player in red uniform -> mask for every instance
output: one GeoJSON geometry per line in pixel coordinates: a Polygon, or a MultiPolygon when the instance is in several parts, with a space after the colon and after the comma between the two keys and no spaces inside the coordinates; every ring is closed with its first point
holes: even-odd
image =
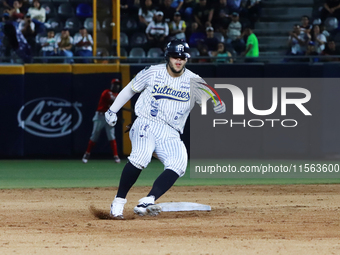
{"type": "Polygon", "coordinates": [[[111,147],[113,151],[114,159],[116,163],[120,163],[120,159],[118,155],[117,146],[115,136],[115,128],[107,124],[105,118],[104,114],[109,108],[112,104],[117,96],[121,88],[121,83],[119,79],[114,79],[111,81],[111,85],[110,89],[107,89],[102,92],[98,105],[95,115],[93,118],[93,128],[86,152],[83,156],[82,161],[87,164],[90,154],[92,148],[95,144],[99,137],[101,130],[105,128],[108,139],[110,142],[111,147]]]}

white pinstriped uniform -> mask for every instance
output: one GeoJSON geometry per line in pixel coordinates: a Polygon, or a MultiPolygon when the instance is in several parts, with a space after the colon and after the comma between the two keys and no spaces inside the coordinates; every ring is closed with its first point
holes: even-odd
{"type": "Polygon", "coordinates": [[[184,175],[187,165],[187,152],[183,142],[180,139],[180,133],[183,133],[184,126],[191,109],[194,105],[195,101],[200,103],[200,96],[196,100],[190,99],[190,78],[201,78],[186,68],[184,72],[180,77],[172,77],[167,71],[166,64],[159,64],[145,69],[138,73],[130,83],[132,89],[136,92],[141,92],[135,106],[135,112],[138,117],[134,123],[130,131],[130,139],[132,143],[132,151],[128,159],[135,166],[140,169],[147,167],[152,157],[154,151],[160,160],[164,165],[164,169],[170,169],[176,172],[180,177],[184,175]]]}

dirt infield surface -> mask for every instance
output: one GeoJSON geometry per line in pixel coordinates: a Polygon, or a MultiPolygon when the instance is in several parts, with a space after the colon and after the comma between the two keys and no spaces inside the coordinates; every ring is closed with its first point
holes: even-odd
{"type": "Polygon", "coordinates": [[[143,217],[135,216],[132,211],[138,200],[148,192],[149,188],[137,187],[130,191],[124,213],[126,220],[99,220],[90,213],[88,206],[92,205],[99,209],[109,211],[109,207],[117,188],[0,190],[1,203],[0,212],[0,254],[170,254],[340,254],[340,185],[265,185],[261,186],[251,185],[247,186],[214,186],[174,187],[157,202],[185,201],[211,205],[212,212],[164,212],[156,217],[143,217]]]}

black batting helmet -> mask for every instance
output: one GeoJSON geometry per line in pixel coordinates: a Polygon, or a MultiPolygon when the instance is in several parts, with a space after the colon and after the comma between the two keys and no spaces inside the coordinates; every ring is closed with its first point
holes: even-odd
{"type": "Polygon", "coordinates": [[[186,58],[190,58],[189,45],[183,40],[179,39],[175,39],[168,43],[165,52],[165,57],[167,61],[169,61],[169,57],[180,57],[185,56],[186,58]]]}

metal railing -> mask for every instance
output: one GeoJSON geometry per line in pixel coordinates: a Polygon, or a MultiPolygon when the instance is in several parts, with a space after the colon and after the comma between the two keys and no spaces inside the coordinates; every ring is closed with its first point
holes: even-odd
{"type": "MultiPolygon", "coordinates": [[[[128,57],[106,56],[105,57],[97,56],[86,57],[80,56],[67,57],[63,56],[50,56],[46,57],[40,56],[36,56],[32,58],[33,62],[31,63],[41,63],[45,60],[53,61],[51,62],[56,63],[61,63],[66,60],[74,62],[79,62],[76,60],[84,60],[82,59],[92,60],[92,63],[102,63],[103,61],[113,63],[117,60],[119,60],[123,63],[157,63],[164,62],[164,57],[157,57],[153,58],[147,57],[128,57]]],[[[340,62],[340,55],[325,56],[321,55],[315,56],[301,56],[279,55],[274,56],[262,56],[255,58],[247,58],[238,56],[234,57],[230,57],[224,58],[227,64],[231,58],[234,63],[243,63],[247,62],[260,63],[266,63],[274,61],[285,63],[296,62],[307,62],[311,63],[326,62],[340,62]]],[[[220,57],[200,56],[189,58],[189,63],[200,63],[204,62],[214,64],[223,64],[220,57]]],[[[22,62],[19,57],[0,57],[0,63],[18,63],[22,62]]]]}

